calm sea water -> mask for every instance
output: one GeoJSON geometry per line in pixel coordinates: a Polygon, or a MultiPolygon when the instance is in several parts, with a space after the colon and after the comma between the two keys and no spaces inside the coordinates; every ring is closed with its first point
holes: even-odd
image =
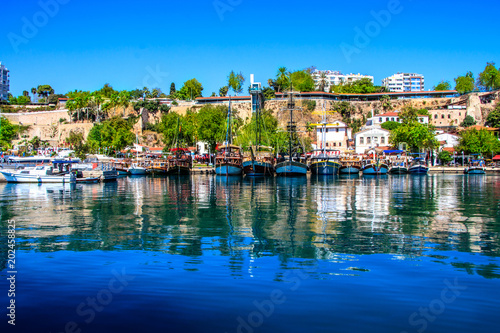
{"type": "Polygon", "coordinates": [[[124,178],[113,184],[79,185],[75,186],[2,184],[0,188],[0,211],[1,215],[0,330],[23,332],[411,332],[489,332],[498,331],[500,303],[500,177],[441,175],[371,178],[243,179],[198,175],[184,178],[124,178]],[[7,219],[16,220],[16,327],[8,326],[7,219]]]}

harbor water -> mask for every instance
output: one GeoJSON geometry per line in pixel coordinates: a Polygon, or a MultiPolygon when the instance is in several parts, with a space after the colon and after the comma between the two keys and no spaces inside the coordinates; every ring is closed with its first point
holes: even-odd
{"type": "Polygon", "coordinates": [[[1,242],[0,300],[1,332],[286,332],[492,332],[498,330],[500,302],[500,176],[481,175],[471,176],[437,174],[424,176],[341,177],[313,176],[298,178],[251,178],[198,175],[160,178],[146,177],[124,177],[115,183],[80,185],[48,185],[0,184],[1,242]],[[8,221],[15,221],[15,326],[9,324],[9,282],[8,221]]]}

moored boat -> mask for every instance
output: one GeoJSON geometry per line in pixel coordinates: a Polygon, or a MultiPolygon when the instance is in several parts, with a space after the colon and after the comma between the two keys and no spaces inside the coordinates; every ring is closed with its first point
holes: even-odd
{"type": "Polygon", "coordinates": [[[388,172],[388,165],[384,162],[375,158],[375,159],[365,159],[361,170],[363,173],[363,175],[386,175],[388,172]]]}
{"type": "Polygon", "coordinates": [[[409,168],[408,167],[408,172],[411,174],[427,174],[429,169],[425,163],[425,159],[420,157],[415,157],[412,161],[409,168]]]}
{"type": "Polygon", "coordinates": [[[339,174],[339,170],[341,165],[339,161],[339,151],[326,149],[322,149],[313,151],[311,158],[310,169],[312,174],[323,175],[335,175],[339,174]]]}
{"type": "Polygon", "coordinates": [[[362,166],[362,158],[359,156],[353,155],[349,155],[340,158],[340,163],[339,174],[348,174],[346,175],[355,174],[359,174],[360,171],[362,166]]]}
{"type": "Polygon", "coordinates": [[[306,156],[303,148],[298,139],[296,128],[296,124],[293,119],[293,112],[295,109],[295,104],[293,100],[293,91],[290,91],[288,104],[286,110],[290,111],[290,119],[287,127],[289,135],[288,156],[281,159],[276,165],[276,174],[279,176],[302,176],[307,175],[308,167],[306,163],[306,156]]]}
{"type": "Polygon", "coordinates": [[[55,173],[53,166],[49,165],[39,165],[41,166],[32,167],[18,170],[14,172],[0,171],[4,176],[7,182],[12,183],[72,183],[76,182],[76,173],[55,173]]]}
{"type": "Polygon", "coordinates": [[[475,159],[477,160],[472,160],[470,161],[468,166],[464,169],[464,174],[486,174],[486,170],[485,163],[483,159],[475,159]]]}
{"type": "Polygon", "coordinates": [[[146,175],[147,173],[147,169],[143,166],[142,166],[137,163],[134,163],[129,167],[128,172],[131,175],[146,175]]]}
{"type": "Polygon", "coordinates": [[[263,146],[258,146],[254,147],[250,147],[250,156],[245,156],[243,159],[242,164],[245,175],[250,176],[272,176],[274,173],[274,162],[273,164],[274,157],[272,153],[272,148],[263,146]]]}
{"type": "Polygon", "coordinates": [[[218,175],[241,175],[243,171],[241,149],[241,147],[233,145],[227,144],[219,147],[215,160],[215,173],[218,175]]]}
{"type": "Polygon", "coordinates": [[[189,175],[191,171],[192,167],[192,157],[190,151],[186,148],[174,148],[169,150],[174,154],[167,158],[168,164],[168,169],[167,173],[173,175],[189,175]]]}

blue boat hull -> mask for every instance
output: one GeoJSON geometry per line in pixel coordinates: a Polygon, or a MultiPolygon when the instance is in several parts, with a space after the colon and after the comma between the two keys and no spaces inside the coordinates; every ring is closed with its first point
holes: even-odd
{"type": "Polygon", "coordinates": [[[339,174],[344,174],[348,175],[353,174],[359,174],[360,170],[359,168],[352,166],[341,166],[339,170],[339,174]]]}
{"type": "Polygon", "coordinates": [[[272,164],[267,162],[257,161],[246,161],[242,163],[245,175],[250,176],[260,176],[273,175],[274,171],[274,168],[272,164]]]}
{"type": "Polygon", "coordinates": [[[486,174],[486,173],[485,169],[481,168],[471,168],[464,170],[464,173],[467,174],[486,174]]]}
{"type": "Polygon", "coordinates": [[[409,173],[412,174],[427,174],[428,172],[428,167],[421,165],[417,165],[419,166],[413,166],[409,168],[409,173]]]}
{"type": "Polygon", "coordinates": [[[371,164],[373,165],[364,166],[362,170],[364,176],[365,175],[386,175],[388,172],[388,166],[384,164],[376,165],[371,164]]]}
{"type": "Polygon", "coordinates": [[[320,161],[316,162],[313,162],[310,167],[311,171],[312,174],[323,175],[336,175],[339,173],[340,163],[331,161],[320,161]]]}
{"type": "Polygon", "coordinates": [[[394,166],[390,168],[389,171],[390,174],[407,174],[408,172],[408,168],[400,166],[394,166]]]}
{"type": "Polygon", "coordinates": [[[303,176],[307,175],[307,165],[303,163],[298,162],[294,162],[286,161],[284,162],[278,163],[276,166],[276,174],[279,176],[303,176]]]}
{"type": "Polygon", "coordinates": [[[221,165],[217,165],[215,169],[216,176],[217,175],[241,175],[242,173],[242,168],[237,166],[227,164],[223,164],[221,165]]]}

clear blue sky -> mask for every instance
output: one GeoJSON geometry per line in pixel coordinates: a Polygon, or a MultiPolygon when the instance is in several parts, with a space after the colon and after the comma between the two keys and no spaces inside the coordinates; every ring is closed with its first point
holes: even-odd
{"type": "Polygon", "coordinates": [[[494,18],[500,7],[498,0],[471,1],[400,0],[399,6],[393,6],[391,17],[384,16],[381,24],[376,22],[372,14],[385,10],[396,0],[375,1],[371,0],[346,1],[324,0],[295,1],[243,0],[138,1],[54,0],[3,0],[1,4],[2,19],[0,25],[0,60],[11,72],[11,91],[15,96],[40,84],[49,84],[60,94],[74,89],[95,90],[109,82],[117,90],[141,88],[145,85],[159,88],[168,93],[171,81],[179,89],[186,80],[196,77],[204,86],[203,96],[208,96],[225,84],[228,73],[232,70],[243,72],[248,86],[250,73],[256,74],[256,80],[267,84],[268,79],[275,76],[278,67],[285,66],[292,70],[314,66],[318,68],[373,75],[377,85],[385,77],[397,72],[413,72],[425,74],[427,90],[442,80],[449,80],[454,86],[453,79],[471,69],[476,76],[490,60],[500,65],[500,44],[498,40],[498,24],[494,18]],[[357,48],[358,52],[346,57],[341,45],[357,48]],[[365,31],[368,26],[369,36],[364,40],[356,40],[357,30],[365,31]],[[44,10],[40,3],[52,4],[48,8],[44,10]],[[28,28],[33,24],[36,30],[28,28]]]}

